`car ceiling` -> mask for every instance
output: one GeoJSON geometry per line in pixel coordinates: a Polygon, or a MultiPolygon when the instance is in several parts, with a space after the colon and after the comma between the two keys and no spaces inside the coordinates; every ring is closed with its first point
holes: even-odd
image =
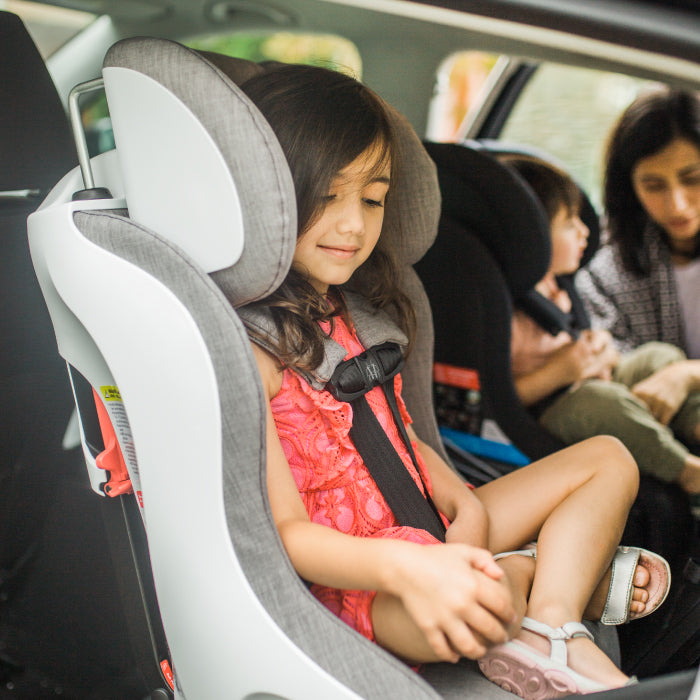
{"type": "Polygon", "coordinates": [[[336,33],[354,41],[363,59],[363,79],[403,112],[419,130],[425,119],[426,95],[430,95],[439,65],[450,53],[466,49],[485,50],[533,60],[552,60],[620,72],[692,86],[700,88],[700,5],[692,0],[455,0],[57,0],[53,4],[111,16],[116,37],[146,34],[175,39],[201,34],[239,30],[278,30],[336,33]]]}
{"type": "Polygon", "coordinates": [[[282,27],[309,26],[315,16],[323,22],[333,22],[333,16],[343,16],[348,7],[356,14],[362,8],[409,16],[416,14],[419,8],[437,8],[453,12],[494,18],[572,33],[608,41],[621,42],[629,46],[646,49],[695,61],[700,60],[700,3],[693,0],[321,0],[322,8],[309,15],[304,10],[305,3],[294,0],[76,0],[59,0],[47,3],[112,16],[126,25],[155,23],[166,27],[169,19],[180,26],[187,19],[198,25],[229,23],[239,26],[276,23],[282,27]]]}

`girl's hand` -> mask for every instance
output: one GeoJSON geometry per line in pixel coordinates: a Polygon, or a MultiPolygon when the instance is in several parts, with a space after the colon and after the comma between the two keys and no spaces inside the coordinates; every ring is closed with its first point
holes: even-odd
{"type": "Polygon", "coordinates": [[[508,627],[515,619],[516,615],[510,592],[502,580],[503,572],[487,550],[461,544],[434,545],[419,545],[413,549],[396,579],[393,593],[399,597],[408,613],[422,632],[434,653],[442,660],[455,662],[462,656],[472,659],[482,656],[489,646],[508,640],[508,627]]]}
{"type": "Polygon", "coordinates": [[[675,415],[687,397],[691,387],[691,374],[686,371],[687,365],[683,362],[678,362],[665,367],[633,386],[631,390],[634,395],[645,403],[654,417],[663,425],[667,425],[675,415]]]}

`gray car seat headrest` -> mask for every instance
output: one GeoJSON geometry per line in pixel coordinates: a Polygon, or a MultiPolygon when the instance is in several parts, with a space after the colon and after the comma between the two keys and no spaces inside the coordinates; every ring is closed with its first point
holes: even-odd
{"type": "MultiPolygon", "coordinates": [[[[235,307],[264,298],[282,282],[291,264],[296,238],[295,195],[290,171],[276,137],[262,115],[236,84],[266,69],[266,65],[188,49],[167,40],[136,38],[120,42],[108,51],[103,68],[107,92],[126,81],[132,93],[144,84],[143,99],[150,103],[135,114],[113,114],[115,138],[126,183],[125,192],[131,218],[174,242],[207,270],[235,307]],[[193,170],[202,182],[192,190],[193,170]],[[183,149],[183,142],[196,142],[196,149],[183,149]],[[154,80],[164,88],[154,90],[154,80]],[[211,70],[201,71],[203,63],[211,70]]],[[[396,174],[397,195],[387,202],[383,235],[388,236],[400,262],[412,265],[430,247],[436,234],[440,203],[435,167],[409,123],[389,106],[391,120],[398,133],[401,166],[396,174]]]]}
{"type": "Polygon", "coordinates": [[[283,152],[266,120],[232,81],[199,54],[170,41],[137,38],[117,43],[106,56],[103,70],[108,97],[115,88],[138,92],[144,109],[112,114],[116,143],[125,180],[125,192],[131,218],[178,245],[208,272],[215,273],[216,281],[235,307],[266,296],[280,284],[289,268],[296,238],[296,215],[293,183],[283,152]]]}

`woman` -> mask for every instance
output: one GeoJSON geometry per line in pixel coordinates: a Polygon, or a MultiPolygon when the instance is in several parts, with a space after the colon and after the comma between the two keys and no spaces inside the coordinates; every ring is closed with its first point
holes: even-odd
{"type": "MultiPolygon", "coordinates": [[[[595,325],[610,330],[619,351],[626,352],[650,341],[662,341],[676,346],[684,352],[678,359],[633,387],[633,393],[647,404],[655,418],[665,425],[669,425],[691,393],[700,390],[700,265],[700,101],[694,93],[665,88],[640,96],[623,113],[611,136],[606,163],[604,194],[609,240],[587,267],[577,274],[577,286],[595,325]]],[[[700,469],[692,469],[678,481],[691,494],[700,491],[700,469]]]]}

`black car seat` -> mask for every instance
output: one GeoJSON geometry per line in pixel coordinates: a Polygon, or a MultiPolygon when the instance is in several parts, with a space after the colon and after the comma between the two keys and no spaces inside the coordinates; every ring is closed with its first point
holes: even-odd
{"type": "MultiPolygon", "coordinates": [[[[500,155],[519,154],[555,162],[549,155],[529,146],[489,141],[469,141],[462,144],[425,144],[436,163],[444,203],[437,241],[416,267],[432,305],[435,322],[435,362],[476,370],[481,384],[483,416],[497,424],[508,439],[533,461],[565,446],[545,430],[517,397],[510,368],[511,316],[516,305],[526,311],[551,333],[570,328],[571,318],[564,318],[534,293],[534,284],[542,278],[548,266],[551,249],[548,220],[534,193],[514,169],[499,160],[500,155]]],[[[631,512],[624,542],[643,546],[663,554],[677,569],[685,563],[688,542],[694,529],[686,495],[677,487],[644,475],[637,501],[631,512]]],[[[599,243],[599,225],[595,210],[583,191],[582,218],[591,231],[582,264],[588,263],[599,243]]],[[[559,280],[572,296],[578,329],[589,323],[570,275],[559,280]]],[[[497,468],[506,472],[515,467],[498,463],[497,468]]]]}
{"type": "Polygon", "coordinates": [[[41,530],[52,487],[66,458],[61,444],[72,410],[70,391],[63,364],[52,350],[52,327],[32,266],[26,236],[26,217],[37,207],[61,174],[76,163],[75,151],[65,112],[41,57],[20,19],[9,12],[0,12],[0,88],[6,107],[0,111],[0,234],[2,240],[2,272],[0,282],[4,302],[0,318],[0,400],[2,408],[0,423],[0,556],[0,589],[8,596],[7,587],[12,586],[23,562],[27,561],[41,530]],[[41,395],[51,397],[51,401],[39,401],[41,395]]]}
{"type": "MultiPolygon", "coordinates": [[[[34,265],[51,314],[60,352],[69,364],[80,410],[87,466],[98,491],[129,503],[147,537],[147,557],[174,674],[174,697],[403,698],[463,697],[465,692],[486,698],[504,698],[510,695],[484,679],[472,663],[430,665],[421,676],[350,629],[317,601],[292,569],[282,547],[267,504],[264,471],[264,404],[252,350],[235,308],[269,293],[286,275],[297,236],[293,186],[282,152],[267,124],[230,78],[264,69],[236,59],[212,61],[174,42],[146,38],[121,41],[108,52],[103,72],[117,150],[91,159],[95,183],[104,189],[72,195],[84,187],[77,169],[64,176],[29,222],[34,265]],[[101,439],[91,427],[95,404],[106,423],[101,439]]],[[[403,151],[404,196],[387,206],[387,228],[404,260],[406,285],[423,294],[410,266],[430,244],[438,227],[439,197],[434,166],[407,122],[394,113],[403,151]],[[399,240],[399,219],[410,236],[399,240]]],[[[422,365],[429,374],[429,358],[410,367],[407,378],[422,365]]]]}
{"type": "Polygon", "coordinates": [[[66,113],[43,59],[20,18],[10,12],[0,12],[0,93],[4,101],[0,116],[0,289],[3,302],[0,323],[0,685],[19,697],[43,698],[58,692],[73,695],[109,684],[123,698],[126,688],[116,680],[130,674],[131,663],[115,578],[100,509],[89,491],[76,426],[73,439],[69,427],[74,405],[64,361],[56,354],[53,328],[32,265],[27,239],[27,216],[37,208],[60,177],[78,163],[66,113]]]}

